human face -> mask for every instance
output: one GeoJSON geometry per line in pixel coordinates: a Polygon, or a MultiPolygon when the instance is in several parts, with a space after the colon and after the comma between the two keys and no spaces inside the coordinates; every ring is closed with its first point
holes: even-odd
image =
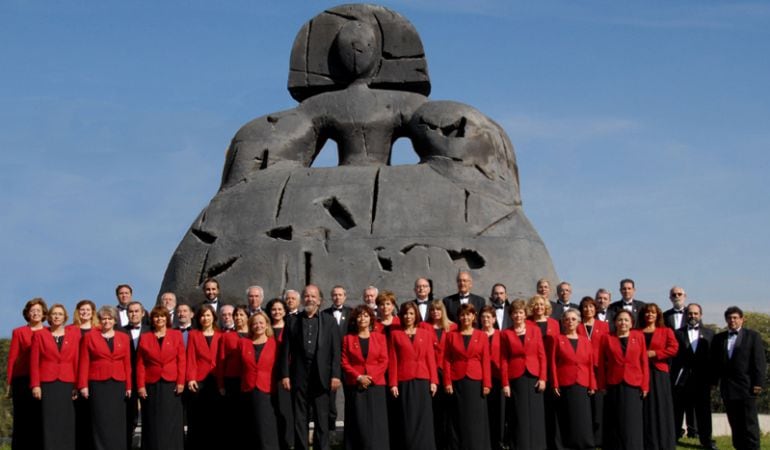
{"type": "Polygon", "coordinates": [[[333,289],[331,293],[331,298],[334,305],[338,307],[342,306],[346,300],[346,293],[344,289],[339,287],[333,289]]]}
{"type": "Polygon", "coordinates": [[[167,325],[167,320],[165,315],[161,314],[158,314],[152,317],[151,317],[154,328],[157,331],[161,331],[166,329],[167,325]]]}
{"type": "Polygon", "coordinates": [[[320,306],[321,302],[320,292],[318,288],[313,285],[308,285],[303,292],[303,297],[304,301],[305,311],[309,316],[313,316],[318,310],[320,306]]]}
{"type": "Polygon", "coordinates": [[[247,295],[247,300],[249,305],[251,309],[256,309],[260,307],[263,300],[263,293],[260,289],[254,288],[249,288],[247,295]]]}
{"type": "Polygon", "coordinates": [[[364,292],[363,299],[364,303],[371,306],[375,305],[376,301],[377,291],[373,289],[366,289],[364,292]]]}
{"type": "Polygon", "coordinates": [[[538,295],[540,295],[546,298],[549,298],[550,292],[550,284],[546,281],[542,281],[537,284],[537,291],[538,295]]]}
{"type": "Polygon", "coordinates": [[[460,329],[467,330],[473,327],[473,324],[475,320],[475,314],[465,311],[460,314],[458,318],[459,319],[460,329]]]}
{"type": "Polygon", "coordinates": [[[485,312],[481,314],[481,318],[480,318],[482,329],[487,330],[493,329],[496,321],[496,319],[494,315],[488,312],[485,312]]]}
{"type": "Polygon", "coordinates": [[[233,313],[234,323],[236,328],[240,329],[247,326],[248,316],[242,309],[238,309],[233,313]]]}
{"type": "Polygon", "coordinates": [[[381,312],[383,317],[388,317],[392,316],[394,308],[394,306],[392,302],[388,300],[385,301],[381,303],[380,310],[381,312]]]}
{"type": "Polygon", "coordinates": [[[270,313],[272,320],[276,323],[280,322],[286,316],[286,312],[283,304],[279,302],[275,302],[271,308],[270,313]]]}
{"type": "Polygon", "coordinates": [[[426,279],[421,278],[415,281],[414,291],[417,298],[421,300],[428,298],[430,291],[430,285],[426,279]]]}
{"type": "Polygon", "coordinates": [[[686,293],[681,287],[675,287],[670,290],[670,300],[673,307],[677,309],[681,309],[684,305],[686,301],[686,293]]]}
{"type": "Polygon", "coordinates": [[[701,318],[701,311],[699,307],[695,305],[691,305],[687,307],[687,323],[692,326],[696,325],[700,322],[701,318]]]}
{"type": "Polygon", "coordinates": [[[539,299],[534,302],[532,306],[532,310],[533,316],[537,319],[541,318],[545,316],[545,312],[546,310],[544,301],[541,299],[539,299]]]}
{"type": "Polygon", "coordinates": [[[633,284],[629,282],[625,282],[620,286],[620,291],[621,295],[624,300],[629,301],[633,299],[634,297],[635,292],[635,288],[633,284]]]}
{"type": "Polygon", "coordinates": [[[105,314],[100,317],[99,321],[101,325],[102,331],[103,332],[107,332],[111,331],[114,327],[115,323],[115,318],[111,315],[109,314],[105,314]]]}
{"type": "Polygon", "coordinates": [[[371,318],[369,314],[365,312],[362,312],[357,315],[356,320],[356,324],[359,331],[369,330],[371,323],[371,318]]]}
{"type": "Polygon", "coordinates": [[[407,308],[405,312],[403,317],[404,321],[404,326],[410,328],[414,326],[416,321],[416,316],[414,308],[407,308]]]}
{"type": "Polygon", "coordinates": [[[259,337],[264,336],[267,328],[267,322],[265,318],[262,314],[256,314],[251,322],[251,331],[255,337],[259,337]]]}
{"type": "Polygon", "coordinates": [[[574,312],[563,314],[562,319],[562,323],[566,331],[570,333],[575,332],[580,321],[577,314],[574,312]]]}
{"type": "Polygon", "coordinates": [[[93,311],[92,306],[86,303],[82,305],[78,309],[78,317],[81,323],[85,324],[90,323],[93,317],[93,311]]]}
{"type": "Polygon", "coordinates": [[[729,331],[735,331],[741,328],[745,319],[737,313],[732,313],[726,317],[726,321],[729,331]]]}
{"type": "Polygon", "coordinates": [[[511,312],[511,317],[514,325],[519,326],[525,323],[526,317],[526,311],[523,309],[516,309],[511,312]]]}
{"type": "Polygon", "coordinates": [[[563,284],[565,283],[558,285],[557,291],[557,295],[558,295],[560,300],[564,303],[568,303],[570,298],[571,298],[572,290],[570,285],[568,284],[563,284]]]}
{"type": "Polygon", "coordinates": [[[213,327],[214,317],[211,311],[207,309],[203,309],[200,315],[199,321],[200,325],[203,330],[207,330],[213,327]]]}
{"type": "Polygon", "coordinates": [[[430,316],[431,321],[432,321],[437,323],[442,320],[443,316],[443,311],[439,308],[430,308],[429,314],[430,316]]]}
{"type": "Polygon", "coordinates": [[[581,309],[582,316],[587,320],[595,317],[596,312],[596,308],[591,304],[589,303],[585,303],[581,309]]]}
{"type": "Polygon", "coordinates": [[[28,311],[29,323],[33,325],[39,325],[43,320],[43,307],[39,304],[34,304],[28,311]]]}
{"type": "Polygon", "coordinates": [[[231,328],[234,324],[233,307],[230,305],[226,305],[221,308],[220,313],[222,320],[222,322],[225,328],[231,328]]]}
{"type": "Polygon", "coordinates": [[[132,294],[131,290],[127,287],[122,287],[118,290],[117,294],[117,298],[120,304],[122,305],[126,305],[132,301],[132,294]]]}
{"type": "Polygon", "coordinates": [[[177,301],[175,295],[170,293],[166,293],[161,296],[161,303],[169,312],[173,311],[176,307],[177,301]]]}
{"type": "Polygon", "coordinates": [[[186,305],[180,305],[177,309],[177,319],[180,325],[184,325],[186,326],[191,323],[192,317],[192,311],[190,307],[186,305]]]}
{"type": "Polygon", "coordinates": [[[295,292],[290,292],[285,294],[286,300],[287,308],[291,311],[297,310],[299,306],[300,302],[299,301],[299,294],[295,292]]]}
{"type": "Polygon", "coordinates": [[[60,326],[64,323],[65,319],[65,311],[59,307],[55,307],[49,311],[49,317],[48,321],[51,326],[55,328],[60,326]]]}
{"type": "Polygon", "coordinates": [[[209,301],[212,301],[218,298],[219,292],[219,288],[216,282],[209,282],[204,285],[204,294],[209,301]]]}
{"type": "Polygon", "coordinates": [[[600,310],[606,310],[610,303],[610,294],[605,292],[600,292],[602,293],[597,294],[596,299],[597,304],[600,310]]]}
{"type": "Polygon", "coordinates": [[[472,279],[470,274],[466,272],[462,272],[458,274],[456,281],[457,285],[458,293],[463,294],[468,294],[472,287],[472,279]]]}
{"type": "Polygon", "coordinates": [[[494,287],[491,295],[492,301],[496,304],[500,304],[504,303],[507,299],[507,293],[504,287],[499,285],[494,287]]]}
{"type": "Polygon", "coordinates": [[[138,304],[132,304],[127,309],[128,322],[133,325],[137,325],[140,324],[143,318],[144,314],[143,308],[138,304]]]}
{"type": "Polygon", "coordinates": [[[615,323],[616,329],[618,335],[624,335],[628,334],[632,326],[630,314],[626,311],[624,312],[619,312],[615,319],[615,323]]]}
{"type": "Polygon", "coordinates": [[[648,325],[656,324],[655,323],[658,315],[654,308],[647,308],[644,315],[645,323],[648,325]]]}

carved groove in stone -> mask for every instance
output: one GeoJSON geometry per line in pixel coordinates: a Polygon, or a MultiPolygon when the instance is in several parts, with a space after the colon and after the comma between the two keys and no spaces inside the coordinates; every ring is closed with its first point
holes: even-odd
{"type": "Polygon", "coordinates": [[[209,245],[213,244],[216,241],[217,237],[209,233],[202,230],[196,229],[192,229],[191,231],[193,235],[197,238],[202,242],[209,245]]]}
{"type": "Polygon", "coordinates": [[[280,240],[291,241],[293,236],[293,226],[285,226],[283,227],[277,227],[267,231],[266,234],[271,238],[280,240]]]}
{"type": "Polygon", "coordinates": [[[305,285],[308,285],[312,283],[312,252],[304,252],[304,265],[305,285]]]}
{"type": "Polygon", "coordinates": [[[288,176],[285,181],[282,187],[280,192],[279,197],[277,204],[275,217],[277,220],[279,216],[282,208],[285,191],[291,176],[288,176]]]}
{"type": "Polygon", "coordinates": [[[336,197],[332,197],[325,199],[322,203],[322,205],[330,215],[340,226],[346,230],[350,229],[356,226],[355,220],[354,220],[352,215],[344,205],[338,201],[336,197]]]}
{"type": "Polygon", "coordinates": [[[463,249],[459,251],[447,249],[447,253],[453,261],[465,260],[467,267],[472,270],[479,269],[483,268],[486,264],[486,262],[482,255],[477,252],[477,251],[469,249],[463,249]]]}
{"type": "Polygon", "coordinates": [[[470,193],[466,188],[464,191],[465,195],[464,208],[464,220],[467,224],[468,220],[468,205],[469,201],[470,193]]]}
{"type": "Polygon", "coordinates": [[[222,263],[216,264],[205,271],[206,278],[213,278],[221,275],[231,268],[235,264],[239,257],[232,257],[222,263]]]}
{"type": "Polygon", "coordinates": [[[376,216],[378,196],[379,194],[379,181],[380,171],[378,170],[375,176],[373,189],[372,200],[371,220],[371,224],[370,233],[374,233],[374,224],[376,216]]]}

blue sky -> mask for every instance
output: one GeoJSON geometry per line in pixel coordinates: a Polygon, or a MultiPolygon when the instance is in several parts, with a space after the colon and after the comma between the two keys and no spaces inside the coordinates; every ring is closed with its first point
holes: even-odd
{"type": "MultiPolygon", "coordinates": [[[[729,303],[769,313],[770,188],[766,182],[770,161],[770,4],[759,2],[650,1],[521,2],[521,1],[391,1],[381,3],[409,18],[423,38],[433,89],[430,97],[470,103],[503,125],[516,148],[525,211],[547,245],[560,278],[573,282],[574,296],[591,295],[598,287],[609,287],[617,298],[617,280],[629,276],[636,280],[638,298],[668,306],[667,291],[672,284],[684,285],[691,300],[703,303],[708,321],[721,323],[720,313],[729,303]]],[[[0,266],[10,284],[0,296],[0,337],[23,322],[20,312],[25,300],[37,296],[72,307],[82,297],[113,305],[115,284],[133,284],[136,298],[152,305],[170,256],[195,217],[217,191],[226,146],[237,129],[252,118],[296,106],[286,90],[289,52],[298,29],[332,2],[79,1],[69,2],[8,0],[0,3],[0,158],[2,169],[0,266]]],[[[407,144],[396,149],[399,164],[417,161],[407,144]]],[[[322,153],[322,164],[336,164],[332,147],[322,153]]]]}

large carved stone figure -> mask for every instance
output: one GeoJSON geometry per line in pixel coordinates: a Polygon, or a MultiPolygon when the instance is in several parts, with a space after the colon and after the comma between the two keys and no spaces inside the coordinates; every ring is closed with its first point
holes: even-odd
{"type": "Polygon", "coordinates": [[[538,278],[557,279],[547,250],[521,208],[517,167],[511,143],[501,127],[476,109],[453,101],[429,101],[430,83],[422,43],[412,24],[398,14],[379,6],[356,4],[331,8],[312,19],[299,31],[292,50],[288,88],[298,107],[264,116],[245,124],[234,136],[226,156],[220,190],[194,222],[169,262],[161,291],[173,291],[196,302],[204,279],[215,276],[220,280],[224,302],[241,301],[245,287],[259,283],[271,295],[312,282],[325,288],[340,283],[353,290],[372,284],[393,290],[404,299],[411,294],[412,281],[420,275],[433,279],[436,295],[453,292],[457,269],[470,268],[480,290],[502,281],[511,293],[531,294],[538,278]],[[390,166],[392,144],[401,137],[409,138],[421,160],[417,165],[390,166]],[[311,168],[311,164],[329,138],[338,145],[339,167],[311,168]]]}

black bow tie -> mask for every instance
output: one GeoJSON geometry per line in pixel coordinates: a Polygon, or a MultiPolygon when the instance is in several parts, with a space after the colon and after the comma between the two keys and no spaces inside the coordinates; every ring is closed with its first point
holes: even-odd
{"type": "Polygon", "coordinates": [[[215,300],[207,300],[203,302],[205,303],[203,304],[208,305],[214,305],[218,302],[215,300]]]}
{"type": "Polygon", "coordinates": [[[131,326],[130,329],[133,330],[139,330],[141,329],[141,325],[137,325],[135,326],[131,326]]]}
{"type": "Polygon", "coordinates": [[[738,335],[738,331],[729,331],[729,336],[736,336],[738,335]]]}
{"type": "Polygon", "coordinates": [[[676,314],[682,314],[685,312],[682,310],[674,310],[673,313],[676,314]]]}
{"type": "Polygon", "coordinates": [[[499,310],[504,309],[504,305],[493,305],[496,310],[499,310]]]}
{"type": "Polygon", "coordinates": [[[186,327],[188,328],[180,328],[180,331],[183,333],[189,332],[190,331],[190,327],[186,327]]]}
{"type": "Polygon", "coordinates": [[[127,310],[127,306],[120,304],[119,304],[115,307],[120,311],[125,311],[127,310]]]}
{"type": "Polygon", "coordinates": [[[420,305],[426,305],[428,304],[428,300],[424,300],[424,301],[417,300],[417,304],[420,305]]]}
{"type": "Polygon", "coordinates": [[[689,326],[688,329],[691,330],[698,330],[699,328],[699,326],[697,325],[695,326],[689,326]]]}

